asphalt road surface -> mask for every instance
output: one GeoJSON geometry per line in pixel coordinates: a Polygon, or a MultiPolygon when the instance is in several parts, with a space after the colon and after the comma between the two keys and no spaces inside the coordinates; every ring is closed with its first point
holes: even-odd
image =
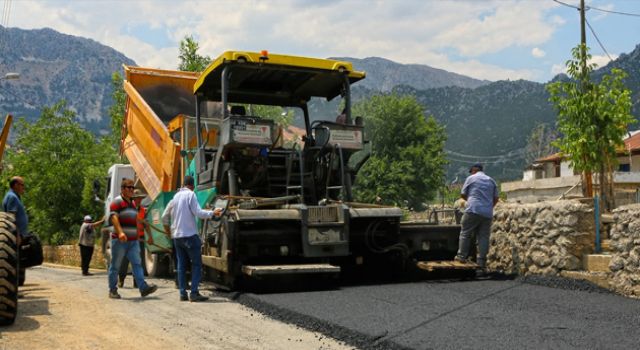
{"type": "MultiPolygon", "coordinates": [[[[122,292],[123,300],[107,299],[106,272],[98,272],[95,276],[81,277],[79,270],[39,267],[28,271],[17,321],[13,326],[0,328],[0,349],[83,349],[87,348],[154,349],[390,349],[640,349],[640,301],[605,292],[589,284],[561,279],[542,278],[463,281],[459,280],[430,280],[408,283],[339,285],[332,289],[291,292],[284,283],[278,292],[264,293],[234,292],[213,292],[209,283],[200,289],[213,298],[207,303],[181,303],[171,280],[152,280],[160,286],[158,292],[147,298],[140,298],[137,290],[131,288],[131,276],[122,292]],[[135,325],[135,336],[131,335],[131,325],[135,325]]],[[[313,287],[294,283],[297,289],[313,287]]]]}
{"type": "Polygon", "coordinates": [[[138,290],[131,287],[132,279],[128,277],[124,288],[119,290],[122,300],[112,300],[107,297],[107,277],[105,271],[96,271],[94,276],[81,277],[80,268],[66,269],[44,266],[27,270],[26,284],[20,288],[19,309],[15,324],[0,328],[0,350],[99,349],[135,350],[148,349],[158,350],[195,349],[253,349],[257,350],[270,349],[323,349],[344,350],[354,348],[329,338],[322,334],[310,332],[300,327],[276,321],[223,296],[212,294],[210,285],[201,286],[201,292],[211,297],[209,301],[200,303],[180,302],[172,280],[152,279],[159,287],[157,292],[142,299],[138,290]]]}
{"type": "Polygon", "coordinates": [[[238,300],[273,317],[326,333],[355,346],[370,349],[612,349],[640,349],[640,300],[629,299],[609,293],[585,282],[577,282],[556,278],[507,279],[503,277],[486,280],[465,281],[457,280],[435,280],[409,283],[377,285],[345,286],[332,290],[305,292],[258,294],[244,294],[238,300]]]}

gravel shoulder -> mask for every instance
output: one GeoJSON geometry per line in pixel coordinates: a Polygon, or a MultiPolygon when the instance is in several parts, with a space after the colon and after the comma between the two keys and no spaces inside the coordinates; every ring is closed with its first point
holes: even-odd
{"type": "Polygon", "coordinates": [[[119,290],[123,300],[112,300],[107,298],[107,272],[98,272],[93,276],[82,277],[78,269],[67,269],[48,265],[27,270],[27,283],[20,289],[19,310],[15,325],[7,327],[0,327],[0,350],[27,349],[186,349],[347,349],[354,348],[320,334],[308,331],[296,326],[277,321],[231,300],[214,293],[206,285],[200,292],[211,297],[209,301],[202,303],[180,302],[172,281],[155,279],[147,280],[160,286],[157,292],[145,298],[141,298],[137,289],[132,288],[132,278],[128,277],[125,287],[119,290]]]}

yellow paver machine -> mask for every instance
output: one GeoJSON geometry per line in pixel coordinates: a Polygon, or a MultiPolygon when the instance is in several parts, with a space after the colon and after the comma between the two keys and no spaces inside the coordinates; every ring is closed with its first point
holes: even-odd
{"type": "Polygon", "coordinates": [[[285,274],[334,275],[346,270],[405,270],[409,267],[418,269],[417,261],[452,259],[457,247],[458,225],[403,224],[401,208],[353,202],[352,188],[357,172],[367,158],[363,117],[352,117],[350,86],[365,77],[365,73],[355,71],[350,62],[253,52],[229,51],[219,56],[200,74],[125,66],[125,88],[128,99],[123,131],[122,148],[148,198],[147,218],[155,244],[147,246],[146,267],[151,275],[168,272],[170,243],[161,231],[160,216],[186,174],[196,178],[196,194],[202,207],[224,207],[225,212],[221,221],[204,220],[199,223],[203,249],[203,262],[218,283],[233,289],[243,279],[285,274]],[[254,111],[265,111],[257,106],[298,111],[304,122],[304,136],[284,147],[282,128],[272,120],[254,111]],[[343,111],[340,116],[310,116],[309,102],[314,98],[331,100],[337,97],[342,99],[343,111]]]}

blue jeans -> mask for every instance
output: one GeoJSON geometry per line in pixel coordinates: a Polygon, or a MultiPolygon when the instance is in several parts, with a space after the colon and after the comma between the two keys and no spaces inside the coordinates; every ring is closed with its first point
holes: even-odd
{"type": "Polygon", "coordinates": [[[468,257],[471,243],[471,238],[475,232],[478,247],[477,264],[483,268],[486,266],[486,259],[489,249],[490,236],[491,232],[492,218],[488,218],[472,213],[464,213],[461,222],[461,230],[459,238],[459,248],[457,254],[458,257],[465,259],[468,257]]]}
{"type": "Polygon", "coordinates": [[[108,271],[108,276],[109,290],[113,291],[117,290],[117,284],[118,274],[123,258],[126,256],[131,263],[133,276],[138,287],[141,292],[148,287],[144,279],[144,272],[141,264],[140,251],[140,245],[138,240],[122,242],[117,239],[111,239],[111,259],[108,271]]]}
{"type": "Polygon", "coordinates": [[[201,248],[202,244],[200,238],[196,233],[194,235],[186,237],[174,239],[174,247],[176,252],[177,262],[178,284],[181,296],[186,296],[186,270],[187,262],[190,261],[191,265],[191,296],[195,295],[199,293],[198,287],[201,280],[202,266],[201,248]]]}

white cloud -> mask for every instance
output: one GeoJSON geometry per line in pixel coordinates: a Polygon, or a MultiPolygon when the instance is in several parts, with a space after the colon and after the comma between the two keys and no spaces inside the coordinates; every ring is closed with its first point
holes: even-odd
{"type": "MultiPolygon", "coordinates": [[[[606,66],[611,60],[608,56],[604,55],[594,55],[589,62],[589,64],[595,63],[597,65],[596,69],[606,66]]],[[[566,65],[564,64],[553,64],[551,68],[551,72],[553,76],[562,73],[567,74],[566,65]]],[[[611,57],[614,61],[618,56],[616,55],[611,55],[611,57]]]]}
{"type": "Polygon", "coordinates": [[[537,47],[536,47],[532,49],[531,53],[534,57],[539,58],[541,58],[545,56],[546,54],[547,53],[543,50],[537,47]]]}
{"type": "Polygon", "coordinates": [[[619,56],[615,55],[611,55],[611,59],[606,55],[594,55],[589,62],[589,63],[593,63],[597,64],[597,68],[603,67],[607,65],[611,60],[614,60],[619,56]]]}
{"type": "Polygon", "coordinates": [[[178,42],[186,35],[193,35],[200,44],[200,53],[214,57],[227,49],[252,50],[268,49],[272,52],[319,57],[342,56],[361,57],[380,56],[402,63],[419,63],[482,79],[528,79],[539,75],[533,69],[511,69],[481,62],[481,55],[497,53],[511,47],[530,47],[544,44],[549,40],[556,29],[564,24],[564,19],[548,14],[555,6],[553,2],[505,0],[465,1],[436,1],[414,0],[395,1],[339,0],[318,2],[303,0],[258,1],[254,0],[218,1],[193,0],[189,1],[82,1],[25,0],[14,2],[11,22],[24,29],[50,27],[63,33],[90,38],[112,47],[144,66],[173,69],[178,66],[178,42]],[[144,38],[133,36],[131,28],[145,27],[164,34],[170,45],[161,48],[155,47],[144,38]]]}
{"type": "Polygon", "coordinates": [[[564,65],[557,64],[553,64],[551,68],[551,72],[553,76],[556,76],[558,74],[562,74],[560,73],[566,74],[566,66],[564,65]]]}

